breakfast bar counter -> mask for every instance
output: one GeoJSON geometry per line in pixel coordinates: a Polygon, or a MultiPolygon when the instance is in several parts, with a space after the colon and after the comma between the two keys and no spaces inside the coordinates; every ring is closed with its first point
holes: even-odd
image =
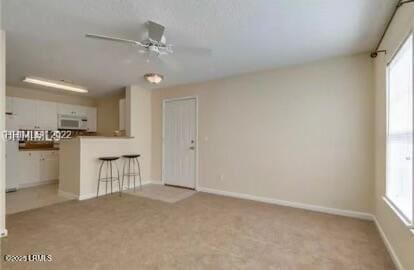
{"type": "MultiPolygon", "coordinates": [[[[60,141],[59,174],[59,194],[68,198],[82,200],[92,198],[96,196],[97,190],[99,163],[99,158],[109,156],[120,156],[132,153],[139,153],[139,149],[135,149],[133,137],[115,137],[93,136],[83,136],[60,141]]],[[[122,160],[119,159],[116,164],[121,171],[122,168],[121,164],[122,160]]],[[[104,194],[104,187],[101,185],[99,194],[104,194]]],[[[114,192],[118,191],[118,185],[114,185],[114,192]]]]}

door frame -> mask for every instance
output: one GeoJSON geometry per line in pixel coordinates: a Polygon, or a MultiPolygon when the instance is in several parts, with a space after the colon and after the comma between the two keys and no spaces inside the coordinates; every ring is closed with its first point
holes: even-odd
{"type": "Polygon", "coordinates": [[[163,185],[165,185],[165,107],[167,102],[194,99],[196,104],[195,113],[195,152],[196,150],[195,157],[195,181],[194,185],[197,192],[199,189],[199,146],[198,133],[199,135],[198,128],[198,117],[199,111],[198,100],[198,96],[194,95],[195,96],[188,96],[173,98],[167,98],[162,100],[162,156],[162,178],[161,180],[163,185]]]}

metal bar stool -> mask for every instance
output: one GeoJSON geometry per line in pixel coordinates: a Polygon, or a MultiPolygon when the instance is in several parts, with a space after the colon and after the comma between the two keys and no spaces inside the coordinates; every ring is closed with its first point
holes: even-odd
{"type": "Polygon", "coordinates": [[[97,193],[97,197],[99,196],[100,184],[100,182],[105,182],[105,195],[108,194],[108,182],[110,182],[111,194],[113,193],[113,183],[114,181],[118,181],[119,190],[119,194],[121,197],[121,184],[118,166],[116,160],[120,159],[119,158],[119,157],[112,156],[114,157],[100,157],[99,160],[101,163],[99,170],[98,177],[97,193]],[[103,178],[101,177],[102,172],[102,168],[106,163],[106,170],[105,177],[103,178]],[[113,176],[113,169],[112,164],[114,163],[115,164],[117,172],[117,177],[113,176]],[[108,170],[109,172],[109,178],[108,175],[108,170]]]}
{"type": "Polygon", "coordinates": [[[140,186],[140,189],[142,185],[141,172],[141,168],[139,160],[140,154],[131,154],[129,155],[124,155],[121,157],[125,158],[123,167],[122,176],[122,188],[124,188],[124,182],[125,176],[128,177],[128,190],[130,187],[130,180],[132,176],[133,178],[133,187],[135,192],[136,180],[136,176],[140,177],[139,178],[139,182],[140,186]],[[132,164],[132,171],[131,168],[131,162],[132,164]],[[125,171],[125,170],[128,166],[127,171],[125,171]]]}

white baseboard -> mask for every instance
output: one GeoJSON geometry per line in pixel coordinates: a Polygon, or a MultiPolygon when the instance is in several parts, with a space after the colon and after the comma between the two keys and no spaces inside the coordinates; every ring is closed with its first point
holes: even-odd
{"type": "Polygon", "coordinates": [[[397,269],[398,270],[404,270],[404,269],[394,249],[389,241],[376,217],[374,215],[367,213],[340,209],[330,208],[314,205],[305,204],[296,202],[281,200],[271,198],[256,196],[248,194],[230,192],[208,188],[199,187],[199,191],[213,194],[227,196],[237,198],[257,201],[267,203],[291,207],[303,209],[313,211],[343,216],[361,219],[374,221],[374,222],[389,253],[397,269]]]}
{"type": "MultiPolygon", "coordinates": [[[[82,194],[78,196],[77,197],[78,200],[85,200],[93,198],[96,198],[96,193],[94,192],[95,193],[82,194]]],[[[146,180],[142,181],[142,185],[155,184],[157,184],[157,182],[154,182],[150,180],[144,181],[146,180]]],[[[113,193],[114,193],[118,192],[118,188],[116,184],[113,189],[113,193]]],[[[106,194],[101,192],[98,196],[100,197],[101,196],[108,195],[106,194]]],[[[139,187],[139,183],[136,183],[135,187],[139,187]]]]}
{"type": "MultiPolygon", "coordinates": [[[[246,194],[219,190],[209,188],[199,187],[197,191],[243,199],[251,200],[261,202],[284,206],[302,209],[324,213],[355,218],[374,221],[374,222],[387,249],[395,265],[398,270],[404,270],[404,269],[394,249],[389,241],[376,217],[373,215],[368,213],[353,211],[326,207],[301,203],[289,201],[246,194]]],[[[87,194],[79,196],[77,195],[59,190],[58,194],[68,199],[83,200],[90,199],[96,197],[96,193],[87,194]]],[[[142,185],[153,184],[158,184],[160,185],[164,184],[160,181],[147,180],[142,182],[142,185]]],[[[0,234],[0,238],[7,236],[7,230],[6,229],[0,234]]],[[[101,194],[98,196],[102,196],[106,194],[101,194]]]]}
{"type": "Polygon", "coordinates": [[[150,180],[150,182],[149,180],[147,184],[162,185],[164,185],[162,181],[160,181],[150,180]]]}
{"type": "Polygon", "coordinates": [[[395,266],[396,266],[397,270],[404,270],[404,269],[395,251],[384,232],[379,222],[375,216],[374,217],[374,221],[382,239],[393,261],[395,266]]]}
{"type": "Polygon", "coordinates": [[[8,233],[7,229],[4,229],[0,234],[0,238],[7,237],[8,233]]]}
{"type": "Polygon", "coordinates": [[[20,184],[18,185],[18,189],[21,189],[33,187],[44,185],[56,183],[58,183],[58,179],[53,179],[55,180],[49,180],[37,182],[30,183],[26,183],[20,184]]]}
{"type": "Polygon", "coordinates": [[[227,196],[237,198],[250,200],[279,205],[319,212],[330,214],[355,218],[366,220],[373,220],[373,215],[368,213],[346,210],[326,207],[295,202],[264,197],[247,194],[218,190],[209,188],[199,187],[198,190],[199,191],[219,195],[227,196]]]}
{"type": "Polygon", "coordinates": [[[58,195],[68,199],[74,200],[78,200],[79,198],[79,196],[75,194],[67,192],[60,190],[58,190],[58,195]]]}

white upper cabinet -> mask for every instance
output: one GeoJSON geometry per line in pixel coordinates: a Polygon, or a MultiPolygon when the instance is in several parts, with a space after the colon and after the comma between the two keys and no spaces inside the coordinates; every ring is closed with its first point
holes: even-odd
{"type": "Polygon", "coordinates": [[[81,106],[76,106],[76,115],[82,117],[87,117],[88,113],[88,111],[89,107],[81,106]]]}
{"type": "Polygon", "coordinates": [[[71,116],[81,117],[87,119],[88,124],[87,127],[87,131],[92,132],[96,132],[97,128],[97,111],[96,107],[92,107],[72,105],[36,100],[7,97],[6,104],[6,112],[11,113],[16,116],[17,121],[16,128],[20,129],[35,130],[56,130],[58,127],[58,115],[61,114],[71,116]]]}
{"type": "Polygon", "coordinates": [[[75,110],[73,106],[74,105],[62,104],[58,104],[58,114],[67,115],[72,115],[75,111],[75,110]]]}
{"type": "Polygon", "coordinates": [[[24,99],[18,98],[13,99],[13,113],[18,116],[18,129],[31,129],[53,130],[57,129],[57,122],[56,103],[37,100],[24,99]]]}
{"type": "Polygon", "coordinates": [[[57,104],[52,102],[40,101],[36,101],[37,103],[37,114],[36,112],[37,120],[37,127],[43,130],[56,130],[57,128],[57,104]]]}
{"type": "Polygon", "coordinates": [[[87,113],[86,114],[88,122],[87,127],[87,131],[92,132],[96,132],[97,130],[97,109],[94,107],[87,107],[86,109],[87,113]]]}
{"type": "Polygon", "coordinates": [[[58,107],[58,113],[61,114],[65,115],[78,116],[80,117],[85,116],[87,115],[87,111],[86,108],[88,107],[74,105],[66,104],[59,104],[58,107]]]}
{"type": "Polygon", "coordinates": [[[37,129],[38,124],[37,126],[36,112],[37,108],[36,107],[36,100],[23,99],[19,98],[15,98],[13,104],[13,108],[14,112],[18,117],[18,128],[21,129],[37,129]]]}

